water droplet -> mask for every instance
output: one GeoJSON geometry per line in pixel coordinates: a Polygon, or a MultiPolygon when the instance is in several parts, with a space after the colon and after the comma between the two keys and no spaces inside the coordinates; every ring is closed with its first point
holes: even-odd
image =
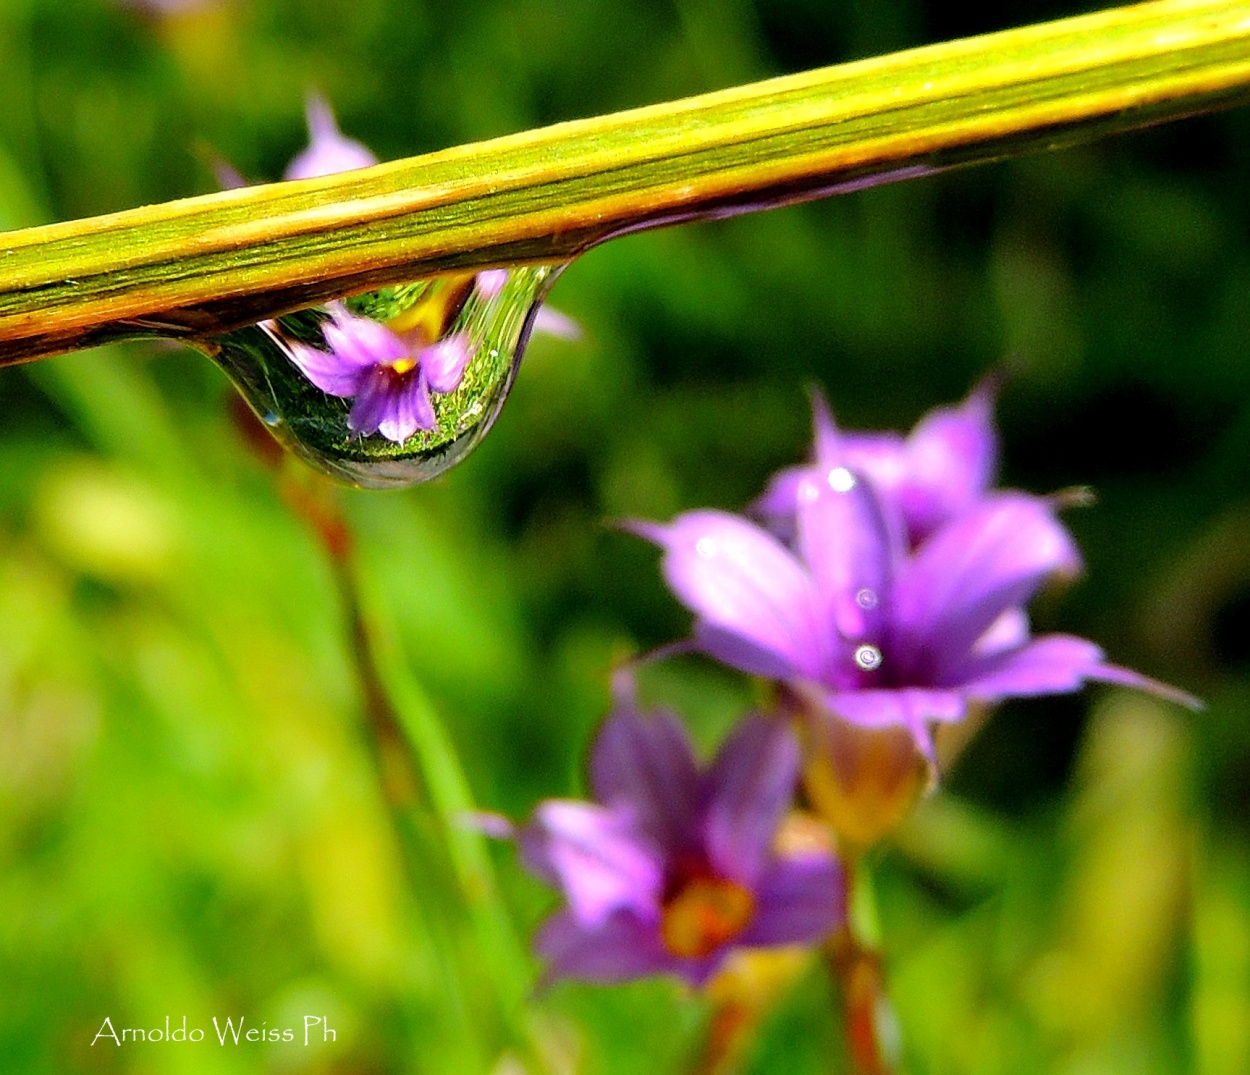
{"type": "Polygon", "coordinates": [[[856,603],[861,609],[868,610],[875,609],[879,603],[879,599],[877,594],[873,589],[864,588],[857,591],[855,597],[856,603]]]}
{"type": "Polygon", "coordinates": [[[798,490],[798,497],[801,502],[806,503],[810,503],[818,497],[819,493],[817,485],[811,481],[805,480],[800,483],[798,490]]]}
{"type": "Polygon", "coordinates": [[[719,547],[715,539],[708,537],[702,537],[697,540],[695,544],[696,553],[700,556],[706,558],[711,558],[717,554],[719,547]]]}
{"type": "Polygon", "coordinates": [[[856,648],[854,655],[854,660],[859,667],[866,671],[872,671],[880,667],[883,659],[881,651],[876,646],[865,644],[856,648]]]}
{"type": "Polygon", "coordinates": [[[462,459],[488,431],[508,395],[540,301],[560,270],[556,267],[532,266],[476,273],[455,273],[397,286],[286,316],[213,339],[214,357],[281,443],[324,472],[352,484],[372,488],[405,486],[434,478],[462,459]],[[345,341],[351,344],[351,358],[333,349],[345,341]],[[357,359],[362,353],[378,361],[362,364],[357,359]]]}
{"type": "Polygon", "coordinates": [[[856,486],[856,479],[853,473],[845,467],[837,467],[830,470],[827,476],[827,482],[834,491],[842,493],[848,492],[856,486]]]}

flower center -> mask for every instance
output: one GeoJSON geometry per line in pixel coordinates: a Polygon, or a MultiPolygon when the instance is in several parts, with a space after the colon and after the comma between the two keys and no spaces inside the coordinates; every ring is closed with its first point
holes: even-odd
{"type": "Polygon", "coordinates": [[[417,366],[417,360],[410,357],[405,357],[394,362],[389,366],[393,373],[397,375],[403,375],[412,371],[417,366]]]}
{"type": "Polygon", "coordinates": [[[661,938],[666,949],[673,955],[686,958],[703,957],[738,936],[748,925],[754,912],[754,898],[749,890],[736,882],[713,878],[695,878],[684,884],[664,905],[660,926],[661,938]]]}

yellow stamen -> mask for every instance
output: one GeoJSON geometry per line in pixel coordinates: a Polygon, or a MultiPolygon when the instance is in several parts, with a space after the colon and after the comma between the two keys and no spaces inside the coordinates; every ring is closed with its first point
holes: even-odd
{"type": "Polygon", "coordinates": [[[410,357],[398,360],[391,364],[390,368],[396,374],[406,374],[415,368],[417,364],[416,360],[410,357]]]}
{"type": "Polygon", "coordinates": [[[661,921],[661,938],[667,950],[676,957],[699,958],[707,955],[740,934],[749,923],[754,912],[754,898],[749,890],[736,882],[712,878],[697,878],[685,884],[664,906],[661,921]]]}

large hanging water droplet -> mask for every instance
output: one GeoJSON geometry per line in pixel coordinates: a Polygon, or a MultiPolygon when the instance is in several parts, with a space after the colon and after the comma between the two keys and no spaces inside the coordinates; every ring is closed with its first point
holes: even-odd
{"type": "Polygon", "coordinates": [[[403,486],[429,480],[461,460],[486,434],[507,397],[540,302],[559,270],[542,266],[446,275],[369,293],[246,328],[211,340],[215,358],[277,439],[311,464],[340,480],[370,488],[403,486]]]}

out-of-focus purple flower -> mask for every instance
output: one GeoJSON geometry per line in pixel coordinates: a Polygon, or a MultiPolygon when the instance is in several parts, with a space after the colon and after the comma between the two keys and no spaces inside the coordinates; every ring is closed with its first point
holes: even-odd
{"type": "Polygon", "coordinates": [[[517,837],[526,866],[561,890],[567,904],[540,927],[535,946],[549,962],[547,977],[610,982],[661,973],[676,974],[696,986],[708,981],[733,949],[815,943],[842,919],[842,879],[833,855],[811,847],[793,854],[778,854],[773,841],[792,802],[799,766],[798,747],[785,721],[752,715],[739,724],[706,770],[699,769],[680,724],[664,712],[645,717],[623,698],[602,726],[593,748],[590,775],[595,802],[553,800],[541,804],[517,837]]]}
{"type": "Polygon", "coordinates": [[[394,442],[403,443],[418,430],[433,430],[438,427],[430,393],[449,393],[459,387],[473,349],[466,333],[455,333],[427,345],[419,332],[397,333],[381,323],[352,314],[339,302],[328,306],[331,316],[322,329],[327,351],[296,341],[282,341],[292,361],[315,386],[330,395],[355,400],[348,416],[348,429],[361,436],[377,433],[394,442]]]}
{"type": "Polygon", "coordinates": [[[1090,678],[1141,687],[1193,704],[1193,699],[1108,662],[1094,643],[1060,633],[1031,638],[1024,606],[1051,576],[1074,574],[1082,565],[1076,547],[1048,501],[1018,493],[993,493],[944,523],[914,550],[907,547],[895,502],[849,468],[807,468],[796,482],[796,534],[793,549],[747,519],[717,511],[693,511],[667,525],[637,524],[635,530],[664,548],[663,571],[676,596],[696,614],[695,644],[712,657],[744,671],[799,685],[838,717],[864,728],[903,727],[911,732],[920,751],[932,758],[932,722],[961,720],[972,702],[1075,691],[1090,678]]]}
{"type": "Polygon", "coordinates": [[[309,179],[372,166],[378,163],[376,156],[364,145],[343,135],[328,103],[319,95],[309,95],[306,106],[306,115],[309,132],[309,145],[291,161],[283,175],[284,180],[309,179]]]}
{"type": "Polygon", "coordinates": [[[971,507],[988,492],[996,474],[998,447],[992,417],[996,382],[988,378],[958,406],[937,408],[922,418],[907,438],[894,432],[850,433],[837,429],[824,396],[813,392],[814,459],[811,464],[784,469],[777,474],[753,508],[775,532],[787,538],[793,536],[799,488],[806,479],[842,466],[870,481],[889,509],[898,511],[911,544],[916,545],[945,522],[971,507]]]}

